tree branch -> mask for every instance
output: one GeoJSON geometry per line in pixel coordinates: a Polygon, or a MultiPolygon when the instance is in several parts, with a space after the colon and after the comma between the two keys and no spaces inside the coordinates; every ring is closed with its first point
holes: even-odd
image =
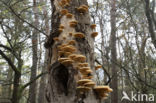
{"type": "Polygon", "coordinates": [[[0,54],[8,63],[10,65],[14,72],[19,73],[20,73],[17,69],[15,65],[13,63],[3,52],[3,51],[0,50],[0,54]]]}

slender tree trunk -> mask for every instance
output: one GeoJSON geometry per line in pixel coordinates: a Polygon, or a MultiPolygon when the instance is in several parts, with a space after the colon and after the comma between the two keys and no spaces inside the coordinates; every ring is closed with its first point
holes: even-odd
{"type": "Polygon", "coordinates": [[[111,61],[112,65],[111,63],[112,75],[113,77],[111,82],[111,86],[113,90],[113,92],[111,96],[111,103],[118,103],[118,81],[117,70],[118,72],[116,64],[117,60],[116,45],[116,0],[111,0],[111,12],[110,10],[111,18],[111,34],[110,39],[111,55],[111,61]]]}
{"type": "MultiPolygon", "coordinates": [[[[31,81],[36,77],[37,69],[38,55],[38,35],[36,30],[34,30],[32,36],[32,57],[33,55],[32,61],[31,74],[30,81],[31,81]]],[[[30,103],[36,103],[36,91],[37,87],[36,89],[37,85],[35,80],[30,86],[29,91],[29,99],[28,99],[30,103]]],[[[37,10],[38,12],[37,7],[37,5],[36,0],[33,0],[33,2],[34,10],[33,8],[35,21],[34,25],[35,25],[37,28],[39,23],[38,22],[37,10]]]]}
{"type": "MultiPolygon", "coordinates": [[[[38,103],[46,103],[45,95],[46,81],[47,75],[45,75],[41,77],[39,89],[38,99],[38,103]]],[[[43,7],[44,16],[45,20],[45,30],[47,35],[49,35],[50,31],[49,33],[49,25],[48,20],[49,22],[47,11],[45,7],[43,7]]],[[[48,52],[46,49],[45,55],[44,64],[42,68],[42,72],[44,72],[48,70],[44,68],[47,68],[48,62],[47,64],[48,56],[48,52]]],[[[47,2],[47,0],[41,0],[41,2],[47,2]]]]}
{"type": "Polygon", "coordinates": [[[70,6],[65,7],[69,12],[73,14],[73,18],[68,18],[65,16],[61,16],[60,12],[63,8],[62,9],[59,5],[58,0],[51,0],[52,8],[53,12],[52,19],[52,29],[51,34],[48,40],[45,44],[45,47],[48,48],[49,52],[49,66],[48,71],[49,69],[48,82],[46,92],[46,98],[48,103],[98,103],[98,101],[95,96],[92,90],[88,94],[87,93],[82,95],[76,90],[77,84],[76,82],[81,78],[77,69],[76,69],[74,63],[70,66],[65,66],[61,64],[58,61],[59,56],[58,51],[58,45],[62,44],[67,43],[68,40],[73,40],[77,41],[75,46],[77,50],[76,54],[81,54],[86,56],[88,64],[94,72],[94,53],[93,49],[94,45],[93,40],[94,40],[91,36],[92,30],[90,27],[90,17],[88,12],[87,12],[83,14],[78,12],[76,8],[77,8],[81,5],[88,5],[86,0],[81,0],[75,1],[77,0],[72,0],[69,5],[70,6]],[[81,32],[85,34],[85,38],[80,38],[74,39],[74,37],[70,37],[69,34],[73,34],[77,32],[81,32]],[[74,21],[72,20],[76,20],[78,23],[75,28],[69,26],[69,22],[74,21]],[[62,33],[58,32],[58,27],[59,29],[60,24],[64,26],[63,32],[62,33]],[[58,42],[54,42],[53,38],[55,37],[59,37],[60,41],[58,42]]]}

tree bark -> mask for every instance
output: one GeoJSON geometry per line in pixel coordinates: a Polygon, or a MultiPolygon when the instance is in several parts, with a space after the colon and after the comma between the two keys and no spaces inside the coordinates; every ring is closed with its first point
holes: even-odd
{"type": "Polygon", "coordinates": [[[85,55],[88,63],[92,70],[95,72],[93,69],[94,69],[94,50],[93,52],[94,42],[93,44],[94,39],[91,36],[92,29],[90,27],[90,17],[88,12],[83,14],[81,14],[75,9],[81,5],[88,5],[87,1],[85,0],[79,0],[77,1],[73,0],[70,2],[70,6],[65,7],[69,12],[73,14],[73,17],[70,19],[65,16],[61,16],[60,12],[62,9],[58,4],[58,0],[51,0],[51,1],[53,12],[51,22],[52,20],[52,28],[50,37],[49,37],[47,42],[45,43],[45,47],[48,48],[49,52],[49,66],[48,71],[49,69],[48,82],[46,92],[46,98],[48,103],[98,103],[99,100],[95,96],[93,91],[90,92],[82,95],[78,93],[77,89],[76,91],[77,84],[76,82],[80,79],[79,75],[78,70],[75,69],[74,65],[69,66],[65,66],[59,63],[58,60],[58,53],[57,48],[58,44],[52,39],[55,37],[59,37],[60,40],[59,43],[66,43],[68,39],[69,40],[70,40],[69,33],[81,32],[85,34],[85,38],[77,39],[73,39],[77,41],[76,42],[77,53],[80,54],[85,55]],[[74,20],[78,21],[78,23],[75,28],[73,28],[69,26],[69,22],[71,21],[74,20]],[[63,33],[59,33],[58,30],[60,24],[65,26],[64,27],[63,33]],[[63,37],[67,37],[64,40],[63,37]]]}
{"type": "Polygon", "coordinates": [[[117,70],[118,72],[116,64],[117,60],[116,45],[116,0],[111,0],[111,9],[110,13],[111,17],[111,33],[110,40],[111,56],[111,62],[112,76],[113,76],[112,78],[111,85],[112,90],[113,88],[113,93],[111,95],[111,103],[118,103],[118,81],[117,70]]]}
{"type": "MultiPolygon", "coordinates": [[[[32,81],[36,76],[37,70],[38,56],[38,35],[36,30],[34,30],[32,36],[32,57],[33,55],[32,61],[31,74],[30,81],[32,81]]],[[[30,101],[27,103],[31,102],[29,103],[36,103],[36,91],[37,87],[36,89],[37,85],[35,80],[30,86],[29,91],[29,97],[28,101],[30,101]]],[[[35,23],[34,23],[37,28],[39,23],[38,22],[37,10],[38,12],[37,7],[36,0],[33,0],[33,4],[34,8],[33,9],[34,13],[35,23]]]]}

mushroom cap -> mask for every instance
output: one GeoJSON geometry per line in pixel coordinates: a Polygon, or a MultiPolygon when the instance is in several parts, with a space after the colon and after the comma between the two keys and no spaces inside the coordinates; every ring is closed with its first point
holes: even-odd
{"type": "Polygon", "coordinates": [[[90,70],[90,67],[79,67],[79,70],[83,72],[88,71],[86,70],[90,70]]]}
{"type": "Polygon", "coordinates": [[[113,90],[114,89],[110,88],[109,87],[108,92],[113,92],[113,90]]]}
{"type": "Polygon", "coordinates": [[[69,40],[67,44],[70,45],[75,45],[76,43],[76,41],[74,40],[70,40],[70,42],[69,40]]]}
{"type": "Polygon", "coordinates": [[[88,11],[88,9],[84,7],[80,6],[81,7],[77,8],[77,11],[81,13],[84,13],[88,11]]]}
{"type": "Polygon", "coordinates": [[[62,30],[64,29],[60,28],[58,30],[60,33],[64,31],[62,30]]]}
{"type": "Polygon", "coordinates": [[[66,16],[68,18],[72,18],[73,14],[69,13],[67,13],[66,16]]]}
{"type": "Polygon", "coordinates": [[[76,21],[73,21],[69,22],[70,26],[71,27],[75,27],[76,26],[78,22],[76,21]]]}
{"type": "Polygon", "coordinates": [[[93,29],[97,28],[96,27],[96,24],[91,24],[90,28],[91,27],[93,29]]]}
{"type": "Polygon", "coordinates": [[[86,67],[90,64],[86,63],[78,63],[78,66],[81,67],[86,67]]]}
{"type": "Polygon", "coordinates": [[[64,55],[67,57],[73,53],[70,52],[64,52],[64,55]]]}
{"type": "Polygon", "coordinates": [[[93,38],[97,36],[98,34],[98,32],[93,32],[91,35],[93,38]]]}
{"type": "Polygon", "coordinates": [[[100,92],[104,92],[102,93],[107,92],[108,92],[108,91],[110,87],[108,86],[96,86],[95,85],[94,90],[100,93],[100,92]]]}
{"type": "Polygon", "coordinates": [[[85,83],[84,86],[91,87],[95,86],[95,84],[92,80],[91,82],[85,83]]]}
{"type": "Polygon", "coordinates": [[[97,65],[96,67],[95,65],[95,70],[99,70],[98,69],[102,68],[102,65],[97,65]]]}
{"type": "Polygon", "coordinates": [[[59,27],[59,28],[64,29],[64,27],[61,23],[59,27]]]}
{"type": "Polygon", "coordinates": [[[62,9],[61,12],[62,15],[66,15],[68,12],[68,10],[66,9],[62,9]]]}
{"type": "Polygon", "coordinates": [[[72,54],[68,56],[70,59],[74,60],[74,58],[75,58],[77,54],[72,54]]]}
{"type": "Polygon", "coordinates": [[[78,85],[82,85],[86,83],[93,81],[89,79],[82,79],[77,82],[78,85]]]}
{"type": "Polygon", "coordinates": [[[77,89],[78,91],[83,92],[90,91],[91,89],[91,88],[83,86],[78,86],[77,89]]]}
{"type": "Polygon", "coordinates": [[[75,60],[73,61],[81,62],[85,62],[86,61],[86,57],[84,55],[78,54],[77,53],[76,57],[72,58],[75,60]]]}
{"type": "Polygon", "coordinates": [[[90,8],[86,5],[82,5],[80,6],[87,9],[90,8]]]}
{"type": "Polygon", "coordinates": [[[62,62],[66,60],[71,60],[68,58],[59,58],[58,61],[61,62],[62,62]]]}
{"type": "Polygon", "coordinates": [[[67,52],[72,52],[72,53],[76,51],[76,48],[75,47],[71,45],[69,45],[62,47],[62,49],[60,50],[67,52]]]}
{"type": "Polygon", "coordinates": [[[61,62],[61,64],[66,65],[71,65],[73,62],[73,60],[68,59],[70,60],[65,60],[61,62]]]}
{"type": "Polygon", "coordinates": [[[79,32],[78,32],[74,34],[74,37],[77,38],[84,38],[85,36],[83,33],[79,32]]]}
{"type": "Polygon", "coordinates": [[[59,38],[58,37],[54,37],[53,40],[55,41],[59,41],[59,38]]]}

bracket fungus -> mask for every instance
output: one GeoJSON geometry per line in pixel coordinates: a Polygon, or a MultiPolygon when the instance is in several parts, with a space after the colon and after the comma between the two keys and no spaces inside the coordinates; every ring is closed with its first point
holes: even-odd
{"type": "Polygon", "coordinates": [[[72,54],[68,56],[70,59],[74,60],[74,58],[75,58],[77,54],[72,54]]]}
{"type": "Polygon", "coordinates": [[[66,16],[68,18],[72,18],[73,14],[69,13],[67,13],[66,16]]]}
{"type": "Polygon", "coordinates": [[[74,34],[71,32],[69,32],[69,36],[72,36],[74,34]]]}
{"type": "Polygon", "coordinates": [[[79,92],[86,92],[91,90],[91,88],[89,87],[82,86],[78,86],[77,89],[79,92]]]}
{"type": "Polygon", "coordinates": [[[68,10],[66,9],[62,9],[61,12],[62,15],[66,15],[68,12],[68,10]]]}
{"type": "Polygon", "coordinates": [[[81,6],[77,8],[77,11],[80,13],[84,13],[88,12],[88,6],[84,5],[81,5],[81,6]]]}
{"type": "Polygon", "coordinates": [[[82,67],[86,67],[90,64],[86,63],[78,63],[78,66],[82,67]]]}
{"type": "Polygon", "coordinates": [[[95,65],[95,70],[99,70],[98,69],[102,68],[102,65],[97,65],[96,67],[95,65]]]}
{"type": "Polygon", "coordinates": [[[76,57],[72,58],[75,60],[73,61],[80,62],[85,62],[86,61],[86,57],[83,55],[77,54],[76,57]]]}
{"type": "Polygon", "coordinates": [[[59,41],[59,38],[58,37],[54,37],[53,40],[55,41],[59,41]]]}
{"type": "Polygon", "coordinates": [[[64,31],[62,30],[64,29],[60,28],[58,29],[59,33],[62,33],[64,31]]]}
{"type": "Polygon", "coordinates": [[[94,38],[98,35],[98,32],[94,32],[90,35],[94,38]]]}
{"type": "Polygon", "coordinates": [[[92,28],[90,29],[95,29],[96,28],[96,24],[92,24],[90,27],[92,28]]]}
{"type": "Polygon", "coordinates": [[[84,38],[85,36],[83,33],[79,32],[78,32],[74,34],[74,37],[77,38],[84,38]]]}
{"type": "Polygon", "coordinates": [[[60,63],[67,66],[72,64],[73,62],[73,60],[72,60],[68,59],[70,60],[65,60],[60,63]]]}
{"type": "Polygon", "coordinates": [[[74,21],[69,22],[70,27],[75,27],[78,23],[76,20],[74,21]]]}
{"type": "Polygon", "coordinates": [[[84,86],[90,87],[94,87],[95,85],[95,84],[92,80],[91,82],[85,83],[84,86]]]}
{"type": "Polygon", "coordinates": [[[62,62],[66,60],[71,60],[68,58],[59,58],[58,61],[61,62],[62,62]]]}
{"type": "Polygon", "coordinates": [[[67,57],[73,53],[70,52],[64,52],[64,55],[67,57]]]}
{"type": "Polygon", "coordinates": [[[65,28],[61,23],[59,27],[59,28],[64,29],[65,28]]]}
{"type": "Polygon", "coordinates": [[[82,86],[83,85],[86,83],[91,82],[93,81],[89,79],[82,79],[78,81],[77,84],[82,86]]]}
{"type": "Polygon", "coordinates": [[[70,42],[69,40],[67,44],[70,45],[75,45],[76,43],[76,41],[74,40],[70,40],[70,42]]]}
{"type": "Polygon", "coordinates": [[[70,53],[76,52],[76,48],[75,47],[71,45],[69,45],[62,47],[61,50],[67,52],[72,52],[70,53]]]}

